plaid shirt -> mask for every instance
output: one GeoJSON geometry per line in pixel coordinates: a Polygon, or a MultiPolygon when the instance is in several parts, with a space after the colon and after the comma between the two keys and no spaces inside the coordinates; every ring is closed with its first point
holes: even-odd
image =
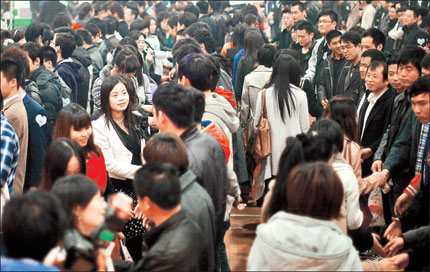
{"type": "Polygon", "coordinates": [[[15,131],[5,116],[3,112],[1,112],[1,150],[0,163],[1,167],[0,171],[1,185],[7,184],[9,189],[10,195],[13,196],[13,191],[12,187],[15,177],[15,171],[18,163],[19,145],[19,141],[15,131]]]}
{"type": "Polygon", "coordinates": [[[415,174],[421,173],[422,168],[423,164],[424,151],[427,137],[428,137],[429,133],[430,124],[423,124],[421,130],[420,137],[418,145],[417,159],[416,163],[415,174]]]}

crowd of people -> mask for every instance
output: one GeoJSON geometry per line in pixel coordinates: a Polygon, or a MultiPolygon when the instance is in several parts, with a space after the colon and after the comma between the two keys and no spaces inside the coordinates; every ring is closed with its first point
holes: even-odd
{"type": "MultiPolygon", "coordinates": [[[[224,241],[233,207],[242,211],[248,205],[261,206],[261,219],[248,257],[247,270],[292,270],[429,271],[430,91],[430,1],[308,1],[263,1],[241,4],[225,1],[95,1],[29,1],[33,20],[28,27],[8,28],[2,21],[0,70],[1,74],[1,271],[56,271],[60,270],[147,271],[164,270],[231,271],[224,241]]],[[[13,1],[2,1],[2,13],[13,8],[13,1]]]]}

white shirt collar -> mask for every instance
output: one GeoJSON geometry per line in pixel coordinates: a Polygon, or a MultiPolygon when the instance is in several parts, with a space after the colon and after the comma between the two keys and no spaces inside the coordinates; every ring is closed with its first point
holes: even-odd
{"type": "Polygon", "coordinates": [[[368,99],[368,102],[372,104],[376,104],[377,100],[389,89],[387,89],[381,93],[377,96],[375,96],[373,92],[370,93],[367,99],[368,99]]]}

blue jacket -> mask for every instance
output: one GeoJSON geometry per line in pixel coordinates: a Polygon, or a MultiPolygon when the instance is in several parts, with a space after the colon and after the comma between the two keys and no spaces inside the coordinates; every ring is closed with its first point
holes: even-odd
{"type": "Polygon", "coordinates": [[[40,177],[43,164],[43,158],[45,157],[47,141],[45,131],[47,128],[47,117],[45,109],[27,95],[24,95],[23,101],[27,114],[29,135],[28,148],[27,164],[25,180],[24,185],[24,191],[28,190],[29,186],[38,186],[40,182],[41,177],[40,177]]]}
{"type": "Polygon", "coordinates": [[[61,77],[67,85],[68,86],[72,89],[72,102],[74,103],[78,103],[78,84],[81,80],[79,73],[80,65],[71,61],[66,60],[61,62],[57,65],[56,70],[61,77]]]}

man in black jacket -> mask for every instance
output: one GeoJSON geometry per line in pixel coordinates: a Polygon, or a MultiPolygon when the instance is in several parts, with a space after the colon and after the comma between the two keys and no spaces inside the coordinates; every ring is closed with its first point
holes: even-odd
{"type": "Polygon", "coordinates": [[[410,96],[412,107],[414,114],[411,115],[410,122],[396,142],[390,155],[398,155],[390,157],[392,164],[388,167],[392,168],[402,164],[409,164],[409,170],[415,174],[418,173],[422,174],[421,183],[421,188],[417,195],[413,198],[409,207],[398,218],[393,218],[393,222],[389,226],[384,235],[390,241],[386,249],[392,252],[397,249],[404,247],[413,246],[414,251],[409,253],[410,263],[409,269],[412,271],[428,271],[429,264],[428,259],[429,249],[428,244],[429,222],[429,196],[430,174],[430,146],[429,142],[430,135],[429,131],[430,121],[430,77],[426,76],[419,79],[415,82],[410,92],[410,96]],[[397,238],[395,237],[402,237],[401,241],[397,238]]]}
{"type": "Polygon", "coordinates": [[[136,174],[134,182],[134,188],[141,210],[145,217],[151,221],[154,225],[144,237],[148,249],[144,259],[137,262],[131,262],[119,261],[115,263],[116,271],[202,271],[213,270],[213,267],[208,267],[207,248],[202,231],[198,225],[188,217],[187,213],[183,211],[180,203],[181,197],[181,189],[177,169],[169,163],[151,163],[143,166],[136,174]]]}
{"type": "Polygon", "coordinates": [[[429,41],[429,37],[425,31],[420,28],[417,24],[418,18],[419,13],[417,7],[410,7],[405,11],[403,19],[405,25],[403,28],[404,33],[402,38],[401,47],[403,48],[407,46],[420,46],[425,47],[429,41]]]}
{"type": "Polygon", "coordinates": [[[392,106],[395,94],[388,87],[388,70],[385,62],[372,62],[367,71],[366,76],[366,83],[370,92],[369,96],[365,99],[359,115],[359,133],[360,145],[363,146],[362,153],[362,158],[364,161],[362,164],[362,176],[365,177],[371,174],[371,166],[373,161],[372,157],[376,150],[389,123],[392,106]]]}
{"type": "Polygon", "coordinates": [[[193,124],[194,118],[194,109],[193,98],[190,92],[184,87],[174,82],[160,85],[153,97],[153,110],[154,120],[161,132],[171,132],[181,137],[187,149],[190,164],[189,168],[197,175],[199,184],[205,189],[211,197],[215,208],[215,222],[216,232],[215,247],[221,242],[223,224],[226,204],[227,188],[227,170],[225,162],[225,154],[220,144],[211,135],[202,132],[193,124]]]}
{"type": "MultiPolygon", "coordinates": [[[[374,156],[374,161],[372,165],[372,172],[381,171],[383,162],[387,158],[394,143],[400,135],[407,123],[410,115],[412,111],[408,97],[410,91],[414,82],[420,77],[421,70],[420,61],[425,56],[425,52],[423,49],[416,47],[410,47],[404,49],[397,60],[397,63],[389,65],[389,74],[390,72],[390,67],[394,66],[402,85],[403,91],[397,94],[393,105],[390,124],[382,139],[377,151],[374,156]]],[[[394,206],[395,200],[398,198],[409,182],[413,177],[410,172],[407,165],[399,166],[395,168],[391,174],[394,185],[391,195],[393,197],[390,202],[391,210],[394,206]]]]}
{"type": "MultiPolygon", "coordinates": [[[[325,108],[332,97],[340,94],[344,94],[344,88],[345,79],[347,75],[347,71],[344,67],[346,63],[341,47],[340,39],[342,34],[336,30],[332,30],[327,34],[326,39],[329,49],[333,52],[324,60],[323,67],[322,75],[317,84],[317,89],[318,99],[321,106],[325,108]]],[[[350,97],[353,95],[345,94],[350,97]]]]}
{"type": "Polygon", "coordinates": [[[29,79],[37,84],[42,100],[42,107],[46,110],[47,120],[46,131],[47,145],[51,142],[53,131],[58,113],[64,105],[61,98],[61,84],[57,75],[47,69],[43,64],[43,53],[41,49],[41,46],[33,42],[28,42],[20,47],[27,53],[27,57],[29,61],[30,72],[29,79]]]}
{"type": "Polygon", "coordinates": [[[361,92],[362,86],[362,82],[359,69],[361,57],[361,38],[359,33],[355,31],[349,31],[342,35],[341,40],[341,44],[343,52],[345,58],[348,62],[345,64],[344,68],[347,72],[347,74],[344,83],[344,93],[352,95],[352,97],[357,105],[359,101],[359,96],[361,92]]]}

